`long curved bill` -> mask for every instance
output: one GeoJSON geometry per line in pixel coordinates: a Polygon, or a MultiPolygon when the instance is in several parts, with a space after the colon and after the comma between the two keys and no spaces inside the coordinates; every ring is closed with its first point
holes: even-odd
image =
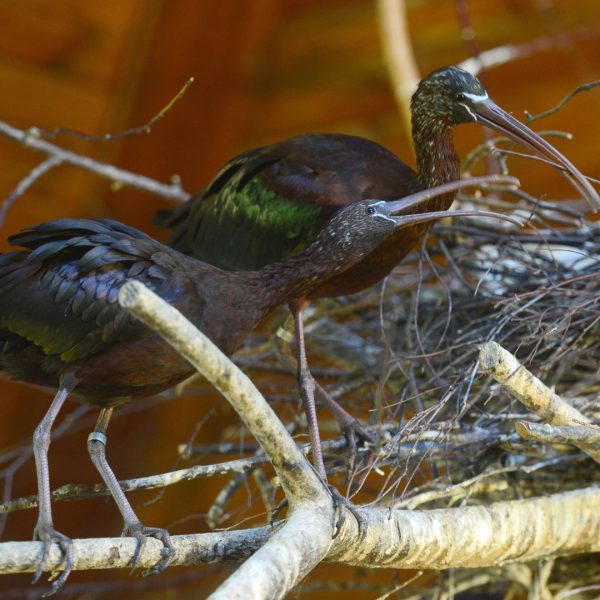
{"type": "Polygon", "coordinates": [[[495,218],[509,222],[520,227],[523,227],[523,222],[517,219],[504,214],[491,211],[479,210],[448,210],[444,211],[439,211],[397,216],[396,218],[399,227],[403,227],[437,220],[450,217],[478,217],[495,218]]]}
{"type": "Polygon", "coordinates": [[[563,155],[544,139],[498,106],[487,97],[471,106],[471,111],[478,122],[490,128],[531,149],[539,155],[555,163],[557,169],[566,176],[587,202],[592,210],[596,211],[600,209],[600,197],[596,191],[582,173],[563,155]]]}
{"type": "Polygon", "coordinates": [[[434,197],[468,187],[491,185],[515,188],[519,186],[519,180],[511,176],[493,175],[489,176],[474,177],[451,182],[432,188],[420,191],[404,198],[393,201],[381,201],[381,208],[385,209],[388,218],[395,220],[398,227],[403,227],[432,221],[451,216],[466,216],[489,217],[505,220],[518,226],[522,226],[522,222],[510,216],[490,211],[475,210],[440,211],[420,213],[413,212],[419,209],[420,205],[434,197]]]}
{"type": "Polygon", "coordinates": [[[406,214],[406,212],[418,209],[421,204],[441,195],[457,191],[464,188],[471,187],[500,186],[506,189],[516,189],[521,185],[517,178],[506,175],[489,175],[485,176],[471,177],[450,182],[416,192],[399,200],[389,201],[384,201],[386,207],[390,209],[389,216],[398,216],[406,214]]]}

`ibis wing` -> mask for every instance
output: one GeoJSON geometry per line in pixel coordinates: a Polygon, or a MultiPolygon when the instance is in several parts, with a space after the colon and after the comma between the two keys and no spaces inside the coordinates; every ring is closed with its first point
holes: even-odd
{"type": "Polygon", "coordinates": [[[414,172],[389,151],[375,143],[357,137],[335,134],[312,134],[293,138],[272,146],[260,148],[240,155],[229,162],[202,192],[180,207],[158,213],[155,223],[173,229],[168,243],[182,252],[226,269],[237,270],[254,270],[304,249],[338,209],[352,202],[368,198],[391,199],[405,195],[414,181],[414,172]]]}
{"type": "Polygon", "coordinates": [[[11,244],[27,248],[0,255],[0,341],[4,341],[5,349],[0,351],[9,354],[11,347],[28,345],[42,351],[48,361],[65,364],[90,356],[108,347],[114,342],[148,334],[146,328],[119,306],[117,299],[118,292],[125,279],[132,278],[139,279],[165,297],[168,293],[172,257],[160,244],[136,230],[115,222],[64,219],[47,223],[11,237],[11,244]]]}

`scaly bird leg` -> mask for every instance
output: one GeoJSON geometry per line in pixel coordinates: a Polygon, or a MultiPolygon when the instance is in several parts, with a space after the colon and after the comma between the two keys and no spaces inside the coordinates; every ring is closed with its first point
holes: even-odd
{"type": "MultiPolygon", "coordinates": [[[[315,388],[320,398],[321,402],[329,411],[334,417],[347,441],[349,452],[349,470],[353,470],[357,454],[357,448],[359,443],[369,444],[374,445],[377,439],[354,417],[341,406],[326,390],[319,382],[313,379],[315,388]]],[[[280,351],[283,359],[294,372],[300,373],[299,364],[289,350],[289,345],[291,338],[281,335],[280,351]]],[[[291,312],[294,313],[293,307],[291,312]]]]}
{"type": "Polygon", "coordinates": [[[315,381],[308,367],[305,346],[303,320],[303,313],[306,302],[299,301],[289,306],[294,317],[298,366],[298,381],[307,421],[313,454],[313,461],[317,471],[327,485],[338,509],[338,518],[334,526],[334,537],[336,537],[345,519],[345,509],[350,510],[357,520],[360,529],[363,522],[362,518],[354,506],[349,500],[342,496],[335,486],[329,485],[323,459],[321,443],[314,399],[315,381]]]}
{"type": "Polygon", "coordinates": [[[123,536],[129,535],[135,538],[137,543],[135,552],[131,562],[131,572],[135,569],[140,559],[148,537],[154,537],[160,540],[164,547],[161,551],[161,560],[150,569],[142,574],[147,575],[159,573],[165,569],[173,558],[175,551],[168,532],[164,529],[145,527],[139,520],[120,485],[106,458],[106,433],[109,421],[112,415],[113,408],[101,409],[94,431],[88,436],[88,451],[92,461],[109,489],[124,519],[123,536]]]}
{"type": "Polygon", "coordinates": [[[327,483],[327,476],[323,460],[321,443],[316,413],[316,409],[314,397],[315,385],[315,381],[308,367],[305,346],[303,320],[303,313],[305,304],[300,301],[289,306],[294,317],[295,329],[297,361],[297,375],[300,393],[307,420],[307,424],[310,436],[314,465],[322,479],[327,483]]]}
{"type": "Polygon", "coordinates": [[[43,552],[33,579],[33,583],[37,582],[40,578],[51,547],[54,542],[58,544],[61,550],[65,566],[63,572],[53,583],[50,591],[45,596],[55,593],[65,582],[73,567],[74,561],[73,544],[71,539],[55,530],[53,523],[51,507],[51,495],[49,475],[48,452],[51,440],[51,430],[54,422],[60,410],[66,399],[79,382],[71,376],[65,376],[61,378],[59,389],[53,400],[49,409],[35,431],[33,437],[33,449],[37,476],[39,505],[38,520],[34,530],[34,538],[43,542],[43,552]]]}
{"type": "Polygon", "coordinates": [[[354,470],[356,458],[358,453],[357,444],[357,439],[364,443],[373,445],[377,442],[375,436],[365,429],[358,420],[349,413],[315,380],[316,390],[319,394],[323,403],[333,415],[337,422],[348,444],[349,456],[349,469],[351,473],[354,470]]]}

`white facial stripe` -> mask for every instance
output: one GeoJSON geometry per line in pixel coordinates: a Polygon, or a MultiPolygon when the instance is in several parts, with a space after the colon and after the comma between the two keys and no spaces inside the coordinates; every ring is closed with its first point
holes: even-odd
{"type": "Polygon", "coordinates": [[[473,94],[471,93],[463,92],[463,95],[471,100],[471,101],[476,102],[483,102],[489,99],[487,92],[482,95],[473,94]]]}
{"type": "Polygon", "coordinates": [[[467,111],[472,117],[475,122],[477,122],[477,115],[473,113],[469,106],[467,104],[461,103],[460,103],[467,111]]]}
{"type": "MultiPolygon", "coordinates": [[[[484,102],[488,100],[488,96],[487,92],[482,95],[472,94],[474,93],[463,92],[463,95],[474,103],[484,102]]],[[[472,111],[468,105],[464,103],[460,103],[467,111],[472,117],[475,122],[479,121],[478,120],[477,115],[472,111]]]]}
{"type": "Polygon", "coordinates": [[[375,214],[374,217],[377,217],[390,221],[395,224],[397,222],[394,219],[382,214],[375,214]]]}

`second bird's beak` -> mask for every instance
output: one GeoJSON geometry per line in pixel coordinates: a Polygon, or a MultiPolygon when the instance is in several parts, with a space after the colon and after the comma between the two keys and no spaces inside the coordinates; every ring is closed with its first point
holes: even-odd
{"type": "Polygon", "coordinates": [[[501,186],[508,188],[518,188],[520,182],[516,178],[504,175],[493,175],[468,178],[451,182],[417,192],[401,199],[392,201],[381,201],[377,203],[381,217],[395,222],[397,228],[402,228],[408,226],[437,220],[441,218],[453,216],[474,216],[499,218],[510,222],[515,225],[522,226],[521,221],[510,216],[490,211],[476,210],[437,211],[419,213],[418,211],[424,203],[436,196],[452,192],[467,187],[490,185],[501,186]]]}
{"type": "Polygon", "coordinates": [[[585,177],[569,160],[544,139],[498,106],[488,98],[470,104],[468,109],[475,117],[478,123],[482,124],[499,133],[529,148],[542,157],[551,161],[556,168],[567,177],[594,211],[600,210],[600,198],[598,194],[585,177]]]}

